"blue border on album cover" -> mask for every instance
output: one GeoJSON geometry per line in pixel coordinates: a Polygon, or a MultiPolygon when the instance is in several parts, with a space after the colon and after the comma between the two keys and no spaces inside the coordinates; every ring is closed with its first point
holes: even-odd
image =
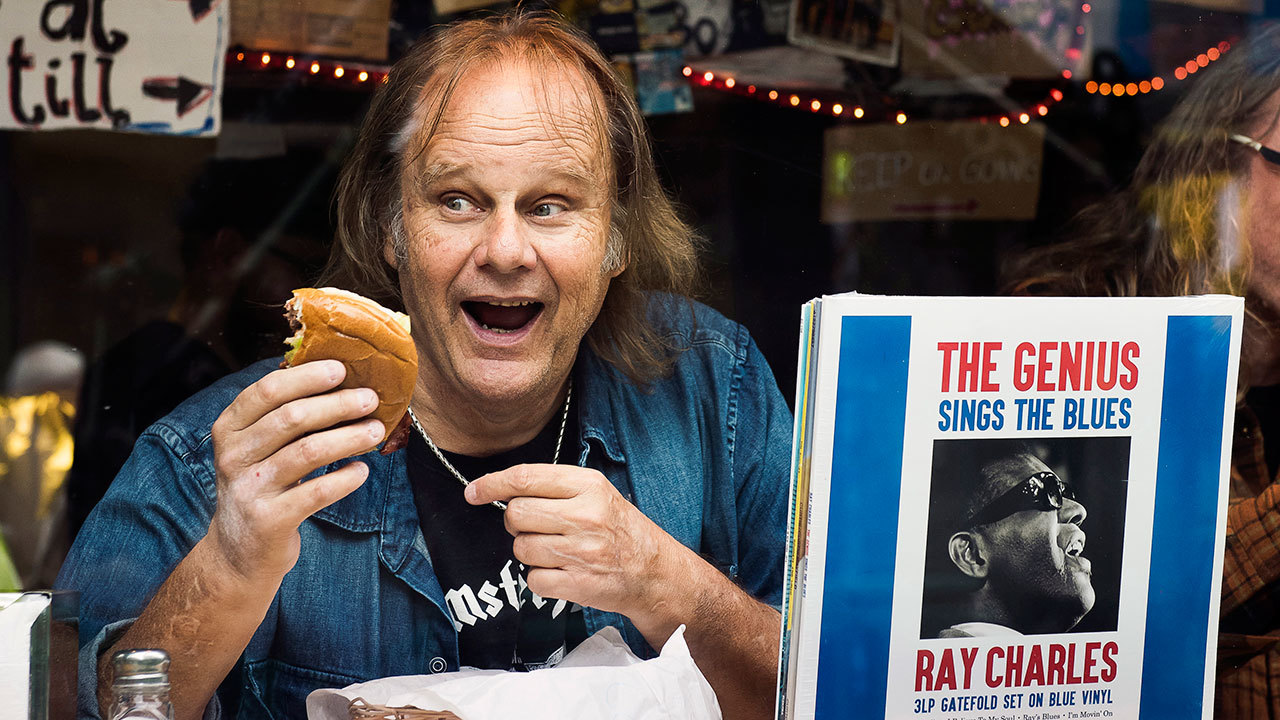
{"type": "Polygon", "coordinates": [[[1177,720],[1203,717],[1206,652],[1214,563],[1224,418],[1232,317],[1228,316],[1170,316],[1168,322],[1145,640],[1140,708],[1140,717],[1177,720]]]}
{"type": "Polygon", "coordinates": [[[834,427],[827,551],[836,562],[828,562],[823,595],[822,630],[819,651],[815,712],[817,718],[849,718],[856,708],[858,717],[884,718],[885,710],[905,417],[911,318],[904,316],[843,317],[834,427]]]}

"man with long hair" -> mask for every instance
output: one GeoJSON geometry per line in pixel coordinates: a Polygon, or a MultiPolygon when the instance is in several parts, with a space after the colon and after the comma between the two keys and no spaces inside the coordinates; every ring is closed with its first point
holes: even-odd
{"type": "Polygon", "coordinates": [[[1198,76],[1165,121],[1157,129],[1128,189],[1082,213],[1064,241],[1018,257],[1008,270],[1011,292],[1051,295],[1161,296],[1225,292],[1246,297],[1246,316],[1241,353],[1240,386],[1234,436],[1221,610],[1216,715],[1228,718],[1280,718],[1280,576],[1280,485],[1275,482],[1280,456],[1280,426],[1263,433],[1280,414],[1273,389],[1280,383],[1280,199],[1280,25],[1265,25],[1198,76]]]}
{"type": "Polygon", "coordinates": [[[107,706],[113,648],[163,647],[171,654],[172,699],[177,716],[301,717],[309,691],[382,677],[478,667],[521,670],[552,666],[588,634],[613,625],[640,656],[650,656],[683,624],[688,647],[730,718],[766,717],[774,707],[791,418],[769,369],[744,329],[683,296],[695,287],[697,260],[692,236],[658,183],[642,118],[629,91],[585,35],[551,16],[517,11],[442,27],[395,65],[376,96],[339,181],[337,234],[327,281],[406,309],[419,359],[408,449],[386,456],[368,452],[385,434],[379,421],[364,418],[377,403],[371,389],[339,389],[343,365],[323,360],[281,370],[263,362],[214,385],[150,429],[83,529],[60,575],[60,585],[82,591],[82,716],[107,706]]]}

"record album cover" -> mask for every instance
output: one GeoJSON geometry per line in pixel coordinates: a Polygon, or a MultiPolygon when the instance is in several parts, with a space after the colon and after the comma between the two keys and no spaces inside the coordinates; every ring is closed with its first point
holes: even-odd
{"type": "Polygon", "coordinates": [[[802,312],[787,593],[780,663],[779,718],[843,717],[938,720],[1074,720],[1084,718],[1210,718],[1230,453],[1243,304],[1239,298],[923,298],[844,295],[814,300],[802,312]]]}

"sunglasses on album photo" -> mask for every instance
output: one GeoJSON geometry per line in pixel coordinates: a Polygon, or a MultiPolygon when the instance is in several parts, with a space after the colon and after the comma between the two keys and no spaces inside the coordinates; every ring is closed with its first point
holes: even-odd
{"type": "Polygon", "coordinates": [[[1076,493],[1071,486],[1051,471],[1042,471],[1032,475],[1022,482],[1013,487],[972,515],[964,527],[974,527],[996,521],[1020,511],[1030,510],[1049,511],[1060,509],[1066,499],[1076,500],[1076,493]]]}

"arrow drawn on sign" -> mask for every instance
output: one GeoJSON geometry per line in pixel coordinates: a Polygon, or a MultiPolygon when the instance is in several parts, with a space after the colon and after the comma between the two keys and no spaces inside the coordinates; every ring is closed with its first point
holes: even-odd
{"type": "Polygon", "coordinates": [[[200,22],[210,12],[217,6],[220,0],[176,0],[188,4],[194,22],[200,22]]]}
{"type": "Polygon", "coordinates": [[[212,87],[192,81],[184,77],[154,77],[143,80],[142,91],[145,95],[160,100],[176,100],[176,108],[178,117],[182,117],[189,111],[205,102],[212,94],[212,87]]]}

